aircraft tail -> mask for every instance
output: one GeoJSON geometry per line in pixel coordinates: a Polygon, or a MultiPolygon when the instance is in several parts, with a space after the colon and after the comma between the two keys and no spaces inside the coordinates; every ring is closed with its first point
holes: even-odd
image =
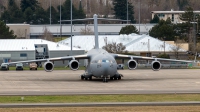
{"type": "MultiPolygon", "coordinates": [[[[126,21],[128,20],[114,19],[100,18],[99,19],[96,13],[95,15],[94,13],[93,18],[78,19],[68,20],[62,20],[62,22],[77,21],[90,21],[94,20],[94,26],[95,40],[95,49],[99,49],[99,45],[98,34],[98,20],[105,21],[126,21]]],[[[129,19],[128,21],[130,21],[129,19]]]]}
{"type": "Polygon", "coordinates": [[[94,26],[95,40],[95,49],[99,49],[99,45],[98,34],[98,28],[97,15],[95,14],[93,15],[94,21],[94,26]]]}

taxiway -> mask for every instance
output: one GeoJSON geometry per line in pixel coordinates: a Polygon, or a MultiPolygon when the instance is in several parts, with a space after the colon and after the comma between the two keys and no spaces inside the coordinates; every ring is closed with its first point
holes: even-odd
{"type": "Polygon", "coordinates": [[[38,71],[0,71],[0,95],[51,95],[84,94],[150,94],[185,93],[200,93],[200,69],[163,69],[159,71],[153,71],[149,69],[139,69],[135,70],[119,70],[119,73],[124,74],[122,80],[111,80],[107,83],[103,83],[101,79],[95,79],[94,77],[92,81],[84,80],[80,80],[80,76],[84,71],[82,70],[75,71],[67,70],[57,70],[52,72],[38,71]]]}

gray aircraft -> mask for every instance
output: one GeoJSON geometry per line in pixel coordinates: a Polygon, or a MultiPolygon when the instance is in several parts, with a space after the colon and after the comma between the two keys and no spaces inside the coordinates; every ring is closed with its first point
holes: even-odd
{"type": "MultiPolygon", "coordinates": [[[[79,61],[77,60],[83,59],[87,59],[88,61],[88,63],[86,67],[85,71],[86,72],[81,75],[81,79],[92,79],[92,77],[101,78],[103,79],[103,82],[107,82],[109,78],[110,79],[120,80],[122,76],[122,75],[118,73],[117,68],[117,64],[116,59],[128,59],[127,65],[130,70],[133,70],[137,68],[137,64],[138,65],[136,60],[150,60],[152,61],[151,65],[153,70],[156,71],[160,70],[161,69],[161,65],[160,61],[170,61],[185,62],[189,63],[192,61],[180,60],[170,59],[158,58],[146,57],[129,55],[115,54],[108,53],[108,52],[103,49],[99,48],[98,37],[98,26],[97,21],[102,19],[104,18],[97,18],[97,17],[96,13],[93,17],[94,18],[88,18],[83,20],[94,20],[95,44],[95,48],[87,52],[86,54],[82,55],[69,56],[52,58],[45,59],[31,60],[14,62],[4,63],[9,65],[12,64],[23,63],[40,62],[44,62],[44,67],[45,71],[49,72],[53,71],[54,67],[53,61],[60,61],[69,60],[69,64],[68,64],[71,70],[78,70],[79,68],[79,61]]],[[[104,19],[104,20],[108,20],[106,19],[104,19]]]]}

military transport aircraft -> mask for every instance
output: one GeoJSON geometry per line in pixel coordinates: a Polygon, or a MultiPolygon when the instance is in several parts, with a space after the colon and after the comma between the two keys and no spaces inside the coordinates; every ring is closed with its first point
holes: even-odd
{"type": "Polygon", "coordinates": [[[150,60],[152,61],[151,65],[153,70],[157,72],[160,68],[161,70],[161,65],[160,61],[170,61],[185,62],[189,63],[192,61],[180,60],[170,59],[158,58],[146,57],[129,55],[115,54],[108,53],[108,52],[103,49],[99,48],[98,37],[98,24],[97,20],[103,20],[103,18],[97,18],[97,16],[98,15],[94,14],[93,18],[88,18],[84,20],[94,20],[95,43],[95,48],[87,52],[86,54],[82,55],[68,56],[52,58],[45,59],[31,60],[14,62],[4,63],[9,65],[12,64],[23,63],[40,62],[44,62],[44,67],[45,71],[49,72],[53,71],[54,67],[53,61],[60,61],[69,60],[69,64],[68,64],[71,70],[78,70],[79,68],[79,61],[77,60],[83,59],[87,59],[88,61],[88,65],[86,66],[85,73],[84,72],[81,76],[81,79],[86,79],[84,80],[90,79],[91,81],[92,77],[101,78],[102,78],[104,83],[105,82],[107,82],[109,78],[110,79],[120,80],[122,76],[122,75],[118,73],[116,59],[128,59],[127,65],[130,70],[136,69],[137,67],[137,61],[135,60],[150,60]]]}

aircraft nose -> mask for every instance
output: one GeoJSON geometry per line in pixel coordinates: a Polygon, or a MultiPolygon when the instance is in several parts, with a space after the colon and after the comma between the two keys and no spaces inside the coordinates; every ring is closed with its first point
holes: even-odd
{"type": "Polygon", "coordinates": [[[109,73],[110,63],[103,63],[103,72],[105,76],[109,75],[109,73]]]}

